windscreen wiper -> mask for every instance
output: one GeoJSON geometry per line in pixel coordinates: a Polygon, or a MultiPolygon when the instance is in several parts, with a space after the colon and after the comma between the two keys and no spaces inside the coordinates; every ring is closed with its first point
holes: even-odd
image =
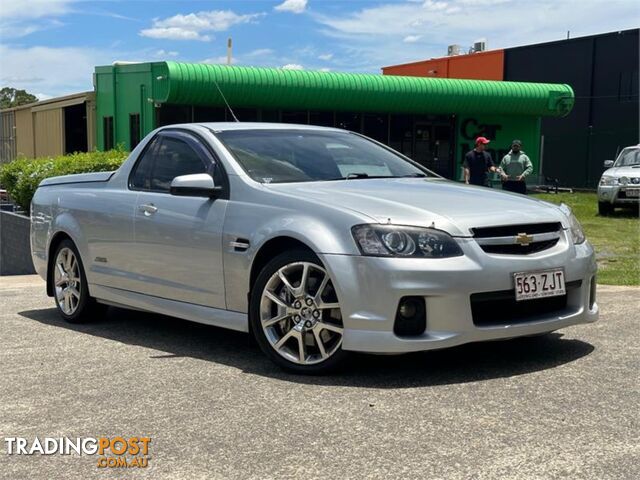
{"type": "Polygon", "coordinates": [[[402,178],[423,178],[428,176],[423,173],[418,172],[410,174],[404,175],[370,175],[366,173],[362,172],[352,172],[343,177],[340,177],[328,179],[326,181],[344,180],[359,179],[379,179],[402,178]]]}
{"type": "Polygon", "coordinates": [[[427,175],[423,173],[419,172],[415,172],[415,173],[404,175],[393,177],[396,178],[423,178],[427,177],[427,175]]]}

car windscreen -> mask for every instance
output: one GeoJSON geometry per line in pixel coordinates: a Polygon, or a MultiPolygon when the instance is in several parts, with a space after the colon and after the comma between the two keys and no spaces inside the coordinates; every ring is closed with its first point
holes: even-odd
{"type": "Polygon", "coordinates": [[[636,165],[640,165],[640,149],[636,148],[632,149],[623,150],[615,163],[614,167],[620,167],[636,165]]]}
{"type": "Polygon", "coordinates": [[[216,136],[227,148],[250,177],[261,183],[279,183],[353,179],[436,176],[429,171],[407,160],[394,152],[358,135],[346,132],[295,130],[233,130],[216,132],[216,136]]]}

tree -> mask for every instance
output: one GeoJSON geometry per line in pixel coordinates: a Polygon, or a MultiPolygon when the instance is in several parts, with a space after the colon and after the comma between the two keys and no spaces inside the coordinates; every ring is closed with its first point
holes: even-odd
{"type": "Polygon", "coordinates": [[[10,87],[5,87],[0,90],[0,108],[2,109],[15,107],[39,101],[38,100],[37,97],[29,93],[24,90],[20,90],[10,87]]]}

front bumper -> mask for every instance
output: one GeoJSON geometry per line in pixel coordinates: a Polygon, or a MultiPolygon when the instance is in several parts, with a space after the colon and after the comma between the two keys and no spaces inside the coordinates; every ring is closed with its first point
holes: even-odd
{"type": "Polygon", "coordinates": [[[623,206],[628,205],[636,205],[640,204],[640,197],[630,197],[626,195],[627,190],[636,190],[640,189],[640,185],[636,184],[631,185],[626,185],[598,186],[598,201],[600,202],[623,206]]]}
{"type": "Polygon", "coordinates": [[[340,301],[344,327],[343,346],[345,350],[375,353],[401,353],[443,348],[471,342],[517,337],[549,332],[575,324],[594,322],[598,317],[598,307],[596,303],[590,308],[590,285],[595,279],[596,267],[594,251],[588,242],[578,245],[572,244],[564,231],[561,241],[550,249],[532,255],[493,255],[485,253],[473,239],[458,239],[465,255],[447,259],[385,258],[322,254],[321,259],[331,275],[340,301]],[[502,291],[514,289],[511,273],[564,267],[566,283],[582,280],[580,287],[567,291],[567,307],[560,311],[531,318],[512,324],[484,327],[476,326],[473,321],[470,296],[474,293],[502,291]],[[409,337],[398,337],[393,330],[399,300],[405,296],[421,296],[425,298],[427,317],[427,329],[422,335],[409,337]]]}

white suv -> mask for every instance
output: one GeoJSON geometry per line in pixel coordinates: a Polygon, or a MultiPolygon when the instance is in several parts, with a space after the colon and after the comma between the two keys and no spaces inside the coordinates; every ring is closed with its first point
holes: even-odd
{"type": "Polygon", "coordinates": [[[615,207],[632,207],[640,205],[640,143],[639,145],[628,147],[621,151],[616,161],[608,160],[604,162],[604,166],[607,170],[603,174],[599,183],[598,190],[598,207],[600,215],[606,215],[612,213],[615,207]]]}

